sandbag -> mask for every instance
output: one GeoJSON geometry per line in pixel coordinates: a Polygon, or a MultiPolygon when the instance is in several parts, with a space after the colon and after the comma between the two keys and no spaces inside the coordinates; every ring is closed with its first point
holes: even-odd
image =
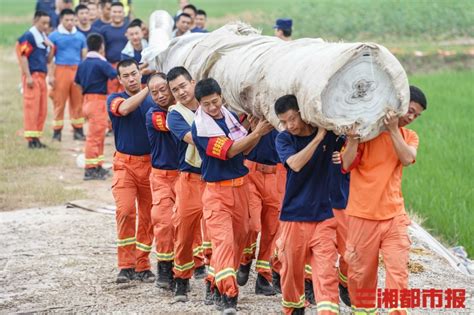
{"type": "Polygon", "coordinates": [[[238,113],[244,112],[267,118],[276,128],[280,127],[274,111],[274,102],[281,96],[288,94],[296,94],[303,120],[317,126],[321,126],[338,134],[343,133],[354,123],[358,123],[358,131],[363,141],[375,138],[384,128],[382,119],[388,110],[392,110],[400,116],[407,112],[409,100],[409,87],[406,73],[398,61],[385,47],[372,43],[331,43],[318,39],[305,38],[287,42],[274,37],[262,36],[259,31],[240,21],[226,25],[213,32],[205,34],[200,33],[181,36],[170,41],[168,47],[155,56],[155,63],[158,70],[166,72],[176,66],[185,66],[196,80],[212,77],[220,83],[227,106],[238,113]]]}

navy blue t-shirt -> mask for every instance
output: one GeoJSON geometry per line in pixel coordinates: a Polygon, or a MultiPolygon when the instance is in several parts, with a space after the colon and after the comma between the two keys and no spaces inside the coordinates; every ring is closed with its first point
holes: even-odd
{"type": "Polygon", "coordinates": [[[40,72],[47,73],[47,57],[48,53],[47,48],[39,48],[36,44],[35,38],[31,32],[27,30],[18,40],[20,47],[20,54],[27,57],[30,73],[36,72],[40,72]]]}
{"type": "Polygon", "coordinates": [[[146,125],[151,148],[152,160],[152,167],[165,170],[174,170],[178,169],[178,154],[177,139],[174,137],[166,126],[166,121],[167,111],[155,104],[154,106],[149,109],[146,115],[146,125]]]}
{"type": "Polygon", "coordinates": [[[262,164],[271,165],[275,165],[280,162],[279,159],[278,154],[275,147],[275,140],[279,132],[273,129],[271,132],[262,137],[258,143],[246,157],[248,160],[262,164]]]}
{"type": "Polygon", "coordinates": [[[172,111],[167,114],[167,123],[169,128],[173,135],[177,140],[178,149],[179,165],[179,170],[185,172],[189,172],[199,174],[201,174],[201,168],[197,168],[188,164],[185,160],[186,151],[189,144],[183,140],[186,134],[191,131],[191,127],[186,121],[180,113],[175,110],[172,111]]]}
{"type": "Polygon", "coordinates": [[[91,33],[95,32],[92,26],[88,31],[85,31],[81,29],[81,28],[77,26],[77,30],[83,34],[86,38],[87,40],[87,36],[91,33]]]}
{"type": "Polygon", "coordinates": [[[77,70],[75,78],[75,82],[82,87],[82,94],[107,94],[107,83],[108,79],[112,79],[116,77],[117,73],[110,63],[107,62],[98,58],[85,58],[80,64],[77,70]]]}
{"type": "MultiPolygon", "coordinates": [[[[347,205],[348,201],[349,193],[350,177],[350,173],[343,174],[341,164],[337,164],[331,163],[330,172],[330,192],[331,204],[332,208],[337,209],[345,209],[347,205]]],[[[338,151],[340,152],[345,142],[345,138],[343,136],[339,136],[336,141],[336,145],[333,151],[338,151]]]]}
{"type": "Polygon", "coordinates": [[[215,120],[218,125],[224,132],[227,136],[209,138],[197,136],[197,130],[194,122],[191,129],[192,136],[202,160],[202,168],[203,179],[207,182],[214,182],[238,178],[248,174],[249,170],[244,164],[244,156],[242,152],[230,159],[227,158],[226,154],[233,142],[228,136],[230,132],[225,122],[225,118],[215,119],[215,120]]]}
{"type": "Polygon", "coordinates": [[[153,106],[153,102],[147,97],[139,107],[129,114],[125,116],[120,116],[118,109],[121,103],[130,97],[124,90],[124,92],[111,94],[107,99],[107,107],[114,133],[116,150],[122,153],[137,156],[149,154],[151,151],[146,128],[146,112],[153,106]]]}
{"type": "Polygon", "coordinates": [[[111,25],[105,25],[100,29],[100,33],[104,38],[106,54],[106,58],[109,62],[114,63],[121,61],[121,52],[127,43],[128,41],[125,35],[127,28],[127,24],[124,23],[122,27],[115,27],[111,25]]]}
{"type": "Polygon", "coordinates": [[[106,25],[110,25],[110,23],[107,23],[103,22],[100,18],[98,19],[92,23],[92,27],[94,32],[99,33],[101,28],[106,25]]]}
{"type": "Polygon", "coordinates": [[[285,221],[304,221],[315,222],[324,220],[333,217],[329,191],[329,170],[332,163],[332,155],[336,142],[336,135],[329,131],[318,146],[313,156],[303,168],[298,172],[293,171],[286,163],[287,159],[305,148],[312,139],[316,136],[316,132],[309,136],[302,137],[291,135],[288,131],[283,131],[276,137],[276,148],[279,155],[280,159],[287,169],[287,176],[285,192],[281,213],[280,220],[285,221]]]}

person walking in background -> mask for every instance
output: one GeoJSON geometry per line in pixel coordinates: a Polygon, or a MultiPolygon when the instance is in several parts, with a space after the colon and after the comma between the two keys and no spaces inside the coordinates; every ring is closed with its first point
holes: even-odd
{"type": "Polygon", "coordinates": [[[89,10],[87,6],[83,4],[80,4],[75,8],[75,12],[76,18],[78,22],[76,26],[78,31],[82,33],[86,38],[92,32],[92,28],[89,16],[89,10]]]}
{"type": "Polygon", "coordinates": [[[89,21],[90,21],[92,28],[94,23],[99,17],[99,9],[97,3],[93,1],[89,1],[87,4],[88,11],[89,15],[89,21]]]}
{"type": "Polygon", "coordinates": [[[190,29],[192,21],[190,14],[182,13],[178,16],[176,23],[176,28],[173,32],[172,34],[172,38],[178,37],[183,35],[190,34],[190,29]]]}
{"type": "Polygon", "coordinates": [[[106,25],[109,25],[111,21],[111,10],[112,0],[100,0],[99,5],[99,18],[95,20],[95,21],[92,25],[93,28],[95,32],[99,32],[102,27],[106,25]]]}
{"type": "Polygon", "coordinates": [[[198,9],[196,13],[195,22],[195,27],[192,29],[191,30],[192,33],[207,33],[208,31],[206,28],[207,16],[206,12],[204,10],[198,9]]]}

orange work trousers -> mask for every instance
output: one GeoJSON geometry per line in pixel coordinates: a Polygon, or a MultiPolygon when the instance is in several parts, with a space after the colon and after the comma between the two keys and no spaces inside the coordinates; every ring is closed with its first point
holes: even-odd
{"type": "Polygon", "coordinates": [[[248,198],[249,194],[247,177],[242,177],[237,179],[213,183],[207,183],[202,199],[204,207],[204,218],[206,225],[208,235],[212,244],[212,253],[211,264],[214,275],[215,283],[220,293],[230,297],[234,297],[238,295],[238,286],[236,280],[236,272],[238,268],[247,237],[249,228],[249,205],[248,198]]]}
{"type": "MultiPolygon", "coordinates": [[[[113,93],[118,93],[123,91],[124,89],[117,78],[113,78],[115,79],[109,79],[107,83],[107,94],[109,95],[113,93]]],[[[118,64],[118,62],[114,63],[112,63],[113,68],[116,69],[118,64]]]]}
{"type": "Polygon", "coordinates": [[[176,184],[175,223],[174,221],[175,233],[175,243],[174,248],[175,256],[173,272],[174,271],[175,278],[187,279],[191,278],[195,268],[204,265],[204,261],[202,245],[202,233],[201,222],[203,210],[201,197],[204,190],[205,184],[202,180],[200,174],[185,172],[180,172],[176,184]]]}
{"type": "Polygon", "coordinates": [[[26,76],[22,76],[23,97],[24,113],[24,136],[28,141],[32,138],[38,138],[42,136],[44,126],[47,115],[47,87],[45,78],[47,74],[40,72],[32,72],[33,83],[33,87],[28,87],[26,83],[26,76]]]}
{"type": "Polygon", "coordinates": [[[138,272],[150,269],[149,255],[152,249],[153,233],[153,227],[151,223],[151,219],[152,197],[149,178],[151,170],[150,155],[136,156],[116,152],[114,156],[114,162],[113,166],[114,174],[112,185],[112,191],[116,204],[116,218],[118,239],[117,243],[118,247],[118,269],[134,268],[138,272]]]}
{"type": "Polygon", "coordinates": [[[94,168],[103,164],[104,160],[104,152],[105,130],[106,132],[108,118],[106,106],[106,95],[98,94],[85,94],[83,98],[84,99],[83,110],[84,115],[88,122],[88,136],[86,137],[85,148],[85,168],[94,168]]]}
{"type": "MultiPolygon", "coordinates": [[[[386,275],[385,288],[400,290],[408,288],[408,261],[411,242],[406,229],[410,224],[410,220],[407,215],[403,214],[387,220],[375,221],[347,215],[348,229],[345,258],[348,264],[348,286],[353,312],[365,312],[369,314],[377,313],[376,296],[379,255],[379,251],[381,251],[385,267],[386,275]]],[[[406,309],[395,307],[389,310],[390,314],[407,314],[406,309]]]]}
{"type": "Polygon", "coordinates": [[[347,230],[347,216],[344,209],[333,209],[333,213],[337,223],[336,233],[337,237],[337,250],[339,257],[338,271],[339,283],[343,286],[347,288],[348,265],[344,258],[346,250],[347,230]]]}
{"type": "Polygon", "coordinates": [[[54,111],[53,130],[61,130],[64,125],[64,114],[66,103],[67,101],[69,104],[69,113],[71,124],[74,128],[81,128],[84,122],[83,111],[82,112],[83,97],[80,89],[74,82],[75,77],[78,66],[76,65],[55,65],[54,82],[54,86],[51,91],[50,95],[53,101],[54,111]]]}
{"type": "Polygon", "coordinates": [[[279,213],[281,200],[277,185],[276,166],[266,165],[247,160],[246,159],[245,164],[249,169],[249,208],[250,214],[249,233],[242,258],[240,263],[244,265],[250,263],[255,256],[255,252],[258,233],[261,232],[259,250],[256,263],[256,271],[270,281],[272,280],[270,264],[270,259],[275,247],[274,244],[279,224],[279,213]]]}
{"type": "Polygon", "coordinates": [[[279,258],[282,264],[281,271],[282,303],[284,313],[291,314],[294,308],[301,308],[305,307],[304,272],[305,263],[310,256],[312,271],[312,278],[315,297],[317,304],[317,314],[338,314],[339,310],[339,303],[338,282],[336,266],[337,257],[336,242],[336,228],[337,224],[335,218],[331,218],[320,222],[294,222],[280,221],[281,233],[277,241],[279,250],[279,258]]]}

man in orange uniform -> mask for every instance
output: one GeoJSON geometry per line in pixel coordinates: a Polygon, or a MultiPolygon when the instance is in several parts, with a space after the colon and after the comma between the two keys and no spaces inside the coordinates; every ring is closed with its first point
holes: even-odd
{"type": "Polygon", "coordinates": [[[194,113],[199,105],[194,93],[195,82],[187,70],[183,67],[175,67],[168,72],[167,79],[170,89],[177,102],[175,106],[170,107],[167,116],[167,126],[178,142],[179,174],[176,185],[175,238],[175,255],[173,272],[176,283],[175,301],[186,302],[189,280],[193,274],[196,279],[202,279],[207,276],[203,257],[198,258],[195,254],[199,254],[202,248],[202,234],[201,230],[202,206],[201,198],[205,185],[201,177],[201,161],[191,135],[191,126],[194,120],[194,113]],[[198,245],[195,240],[199,240],[198,245]]]}
{"type": "Polygon", "coordinates": [[[312,269],[312,279],[318,314],[339,314],[338,280],[335,265],[337,260],[336,241],[336,222],[331,207],[329,191],[329,168],[332,162],[332,153],[336,144],[336,135],[320,127],[316,128],[304,122],[301,117],[296,97],[292,95],[286,95],[279,98],[275,104],[275,111],[285,130],[278,135],[276,141],[276,148],[280,159],[287,169],[287,178],[285,195],[281,211],[280,222],[280,235],[278,240],[279,258],[281,262],[281,279],[283,311],[287,314],[304,314],[305,302],[305,264],[309,259],[312,269]]]}
{"type": "Polygon", "coordinates": [[[54,132],[53,139],[61,142],[61,133],[64,123],[64,111],[67,101],[69,104],[69,110],[70,118],[74,131],[74,140],[85,140],[83,129],[84,118],[82,111],[82,95],[80,89],[74,82],[75,77],[78,66],[81,61],[85,56],[87,52],[86,38],[74,25],[74,21],[75,13],[70,9],[63,9],[60,14],[60,23],[57,30],[50,34],[49,38],[55,46],[54,76],[49,76],[49,83],[52,88],[51,95],[54,106],[54,117],[53,126],[54,132]]]}
{"type": "Polygon", "coordinates": [[[150,145],[148,140],[145,119],[146,112],[153,106],[153,102],[148,98],[148,87],[141,90],[141,76],[138,65],[134,59],[121,61],[117,66],[118,78],[120,82],[125,88],[124,92],[110,94],[107,100],[108,111],[113,127],[115,139],[116,152],[114,156],[112,191],[116,204],[116,216],[118,240],[118,266],[120,270],[116,283],[123,283],[137,278],[144,282],[153,282],[156,278],[150,270],[149,254],[152,248],[153,236],[153,228],[151,222],[152,199],[149,178],[151,172],[150,153],[150,145]],[[138,223],[136,226],[136,216],[138,212],[138,223]],[[138,204],[138,211],[135,205],[138,204]]]}
{"type": "Polygon", "coordinates": [[[46,79],[48,56],[52,54],[53,47],[52,43],[48,40],[45,33],[49,29],[50,18],[46,12],[40,11],[35,11],[33,26],[19,38],[16,46],[16,50],[22,74],[22,80],[24,111],[24,136],[28,142],[28,148],[33,149],[46,147],[39,139],[42,135],[47,113],[47,94],[46,79]]]}
{"type": "Polygon", "coordinates": [[[174,258],[174,231],[172,219],[173,215],[173,209],[176,197],[175,188],[176,181],[178,177],[178,155],[177,142],[166,126],[166,118],[169,106],[175,103],[175,101],[168,86],[165,73],[156,73],[150,77],[147,83],[150,95],[155,104],[149,109],[146,115],[146,125],[151,148],[152,166],[150,181],[152,191],[153,203],[151,214],[152,221],[156,246],[156,251],[158,263],[157,268],[157,278],[156,283],[158,287],[169,289],[173,289],[174,282],[172,270],[174,258]]]}
{"type": "Polygon", "coordinates": [[[105,51],[103,39],[99,34],[92,34],[87,38],[88,52],[84,61],[80,64],[76,73],[75,82],[82,88],[82,92],[84,97],[83,112],[89,124],[88,131],[88,135],[85,145],[85,169],[84,180],[88,180],[105,179],[109,172],[101,167],[104,161],[104,146],[105,134],[108,124],[108,119],[106,105],[107,84],[108,80],[117,76],[115,69],[106,60],[104,56],[105,51]]]}
{"type": "MultiPolygon", "coordinates": [[[[411,165],[415,162],[419,140],[415,132],[404,127],[419,117],[427,106],[426,97],[418,87],[410,86],[410,102],[407,114],[399,118],[391,112],[387,113],[383,121],[387,129],[374,139],[360,144],[354,129],[349,133],[347,143],[342,155],[343,169],[351,173],[349,201],[346,210],[348,217],[348,233],[345,258],[349,266],[348,273],[348,284],[353,314],[377,314],[376,297],[378,262],[379,253],[381,250],[386,272],[386,288],[398,290],[408,289],[408,260],[410,244],[407,228],[410,222],[405,210],[401,188],[403,167],[411,165]]],[[[397,305],[388,311],[391,315],[400,314],[407,314],[407,310],[397,305]]]]}
{"type": "Polygon", "coordinates": [[[236,280],[236,273],[248,233],[249,204],[248,197],[248,170],[244,164],[244,153],[248,153],[264,135],[274,129],[265,119],[259,122],[252,133],[248,136],[246,129],[239,123],[237,115],[232,113],[222,106],[221,88],[214,79],[210,78],[200,81],[196,86],[196,96],[200,105],[196,113],[196,117],[191,131],[193,140],[203,161],[202,165],[203,177],[207,184],[202,198],[204,209],[204,219],[212,245],[212,254],[211,263],[214,268],[216,286],[221,295],[220,305],[223,309],[223,314],[235,314],[238,297],[238,288],[236,280]]]}

